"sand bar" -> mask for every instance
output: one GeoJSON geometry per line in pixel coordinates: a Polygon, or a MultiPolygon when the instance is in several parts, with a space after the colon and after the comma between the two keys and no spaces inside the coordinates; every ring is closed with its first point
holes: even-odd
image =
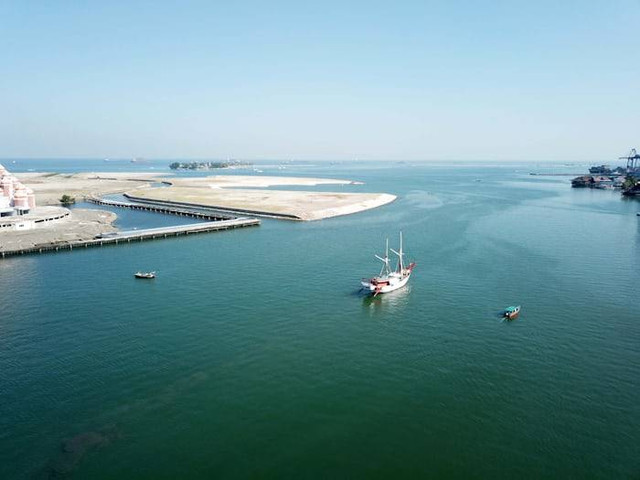
{"type": "Polygon", "coordinates": [[[222,176],[168,179],[173,185],[166,188],[142,188],[126,192],[128,196],[135,199],[177,203],[187,205],[211,207],[257,215],[279,216],[283,218],[308,221],[355,213],[384,205],[395,200],[396,196],[383,193],[320,192],[281,190],[263,190],[258,188],[281,186],[352,185],[358,185],[361,183],[345,180],[291,177],[243,176],[222,175],[222,176]]]}
{"type": "Polygon", "coordinates": [[[103,173],[58,174],[54,173],[24,173],[16,175],[22,182],[34,190],[38,205],[56,205],[63,194],[74,196],[79,200],[90,194],[101,195],[125,192],[135,199],[169,202],[185,205],[216,207],[225,210],[299,220],[315,220],[354,213],[382,206],[395,200],[396,196],[384,193],[324,192],[281,190],[261,190],[268,187],[335,185],[342,188],[357,189],[361,183],[348,180],[319,178],[238,175],[220,175],[205,177],[167,177],[159,173],[103,173]],[[161,181],[172,183],[170,187],[154,188],[153,184],[161,181]]]}
{"type": "Polygon", "coordinates": [[[175,186],[190,187],[229,188],[263,188],[277,186],[306,186],[329,185],[361,185],[362,183],[349,180],[320,178],[300,177],[258,176],[236,175],[215,175],[217,176],[178,178],[165,179],[170,182],[175,186]]]}

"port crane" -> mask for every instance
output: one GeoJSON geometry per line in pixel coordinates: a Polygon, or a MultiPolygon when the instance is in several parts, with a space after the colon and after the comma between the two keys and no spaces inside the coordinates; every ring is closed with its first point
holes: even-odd
{"type": "Polygon", "coordinates": [[[623,159],[627,160],[627,174],[636,173],[640,173],[640,153],[639,155],[634,147],[627,156],[618,157],[619,159],[623,159]]]}

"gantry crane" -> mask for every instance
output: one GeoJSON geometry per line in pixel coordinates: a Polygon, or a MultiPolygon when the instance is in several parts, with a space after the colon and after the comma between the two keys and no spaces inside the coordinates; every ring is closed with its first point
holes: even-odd
{"type": "Polygon", "coordinates": [[[618,157],[621,159],[627,159],[627,174],[640,173],[640,153],[639,155],[634,147],[627,156],[618,157]]]}

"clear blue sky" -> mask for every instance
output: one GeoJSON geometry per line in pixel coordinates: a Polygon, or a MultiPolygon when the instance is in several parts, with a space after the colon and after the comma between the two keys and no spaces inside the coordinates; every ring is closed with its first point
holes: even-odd
{"type": "Polygon", "coordinates": [[[640,143],[640,0],[590,1],[341,1],[147,1],[61,1],[0,0],[0,157],[101,157],[291,159],[529,160],[592,161],[612,159],[640,143]]]}

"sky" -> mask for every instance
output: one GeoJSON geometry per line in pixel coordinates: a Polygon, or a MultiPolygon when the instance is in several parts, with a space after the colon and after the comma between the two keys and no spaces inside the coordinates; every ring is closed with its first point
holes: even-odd
{"type": "Polygon", "coordinates": [[[371,160],[612,161],[640,143],[640,0],[559,0],[344,1],[90,1],[0,0],[0,158],[191,158],[196,159],[371,160]]]}

